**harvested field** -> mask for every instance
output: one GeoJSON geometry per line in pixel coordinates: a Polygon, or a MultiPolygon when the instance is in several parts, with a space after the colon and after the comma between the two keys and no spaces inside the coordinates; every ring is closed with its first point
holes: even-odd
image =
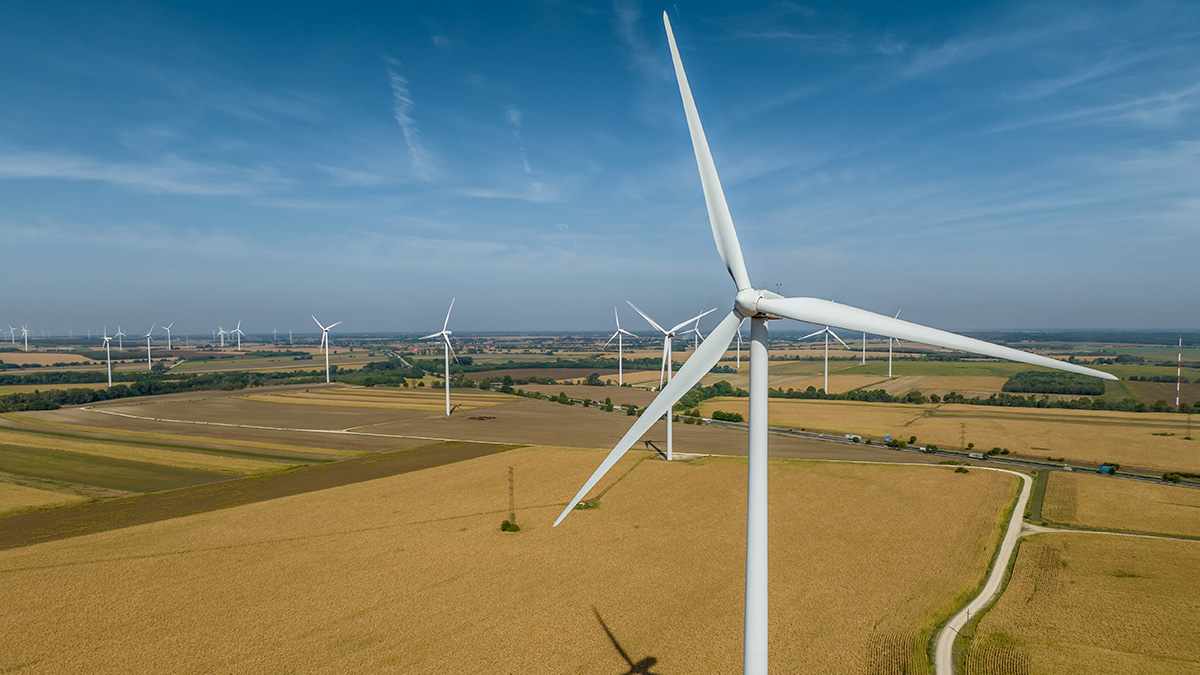
{"type": "MultiPolygon", "coordinates": [[[[936,406],[930,405],[916,405],[817,400],[781,399],[770,399],[768,411],[770,423],[774,425],[840,434],[845,433],[854,433],[881,437],[887,434],[895,434],[906,430],[908,426],[936,406]]],[[[744,417],[749,415],[749,398],[732,398],[718,397],[704,402],[701,406],[702,415],[709,416],[716,410],[741,413],[744,417]]]]}
{"type": "Polygon", "coordinates": [[[71,364],[101,364],[105,362],[92,360],[76,354],[56,352],[47,352],[31,351],[29,352],[0,352],[0,362],[17,365],[33,364],[42,365],[51,365],[56,363],[71,364]]]}
{"type": "Polygon", "coordinates": [[[14,510],[65,503],[82,500],[78,496],[16,484],[0,480],[0,515],[14,510]]]}
{"type": "Polygon", "coordinates": [[[1194,572],[1200,568],[1200,542],[1092,534],[1047,534],[1026,538],[1020,546],[1012,576],[1004,593],[978,625],[967,653],[966,675],[1002,673],[1026,675],[1107,675],[1189,673],[1200,671],[1200,642],[1196,627],[1200,621],[1200,578],[1194,572]]]}
{"type": "Polygon", "coordinates": [[[75,439],[10,431],[0,427],[0,445],[17,445],[29,448],[41,448],[143,462],[189,469],[195,469],[240,474],[247,474],[277,470],[289,465],[262,460],[159,448],[115,443],[89,439],[75,439]]]}
{"type": "MultiPolygon", "coordinates": [[[[556,380],[575,379],[583,379],[594,372],[598,373],[602,379],[612,379],[615,383],[617,376],[617,369],[568,368],[513,368],[469,373],[465,375],[476,382],[485,379],[501,379],[506,376],[516,378],[539,377],[548,377],[556,380]]],[[[632,373],[645,371],[626,371],[625,375],[627,379],[632,373]]],[[[654,372],[657,378],[657,371],[654,372]]]]}
{"type": "Polygon", "coordinates": [[[536,391],[553,397],[564,392],[568,397],[581,400],[590,399],[602,401],[606,398],[611,398],[615,405],[631,404],[640,407],[646,407],[655,397],[657,393],[634,387],[572,385],[559,384],[555,385],[546,385],[530,384],[519,386],[526,391],[536,391]]]}
{"type": "Polygon", "coordinates": [[[26,393],[37,391],[80,389],[96,389],[107,388],[107,382],[102,382],[98,383],[45,384],[35,385],[10,385],[0,386],[0,395],[4,395],[16,393],[26,393]]]}
{"type": "Polygon", "coordinates": [[[41,448],[34,448],[11,445],[0,445],[0,472],[54,481],[134,492],[150,492],[228,479],[229,475],[211,471],[204,471],[94,455],[41,448]]]}
{"type": "Polygon", "coordinates": [[[1042,508],[1042,517],[1051,522],[1095,528],[1200,537],[1200,490],[1178,486],[1117,480],[1108,477],[1090,474],[1051,472],[1042,508]]]}
{"type": "MultiPolygon", "coordinates": [[[[0,574],[9,590],[0,610],[0,668],[24,667],[28,673],[133,671],[262,672],[286,663],[295,672],[622,672],[628,668],[612,640],[635,661],[654,657],[661,672],[736,672],[741,657],[745,460],[722,458],[668,464],[631,452],[602,484],[629,473],[604,495],[599,508],[575,513],[557,529],[548,524],[605,453],[531,447],[387,478],[108,532],[0,552],[0,574]],[[507,466],[515,466],[518,534],[500,533],[499,521],[507,516],[507,466]]],[[[1016,490],[1012,477],[992,472],[954,473],[947,469],[771,462],[772,660],[783,672],[858,673],[908,666],[908,672],[926,672],[922,637],[979,581],[994,547],[1005,506],[1016,490]]]]}
{"type": "MultiPolygon", "coordinates": [[[[1187,417],[1175,414],[1131,413],[1058,409],[1010,408],[988,406],[880,403],[786,399],[770,399],[770,424],[839,434],[854,433],[883,437],[886,433],[905,438],[914,434],[922,442],[949,448],[960,448],[964,423],[967,441],[981,449],[1008,448],[1011,452],[1043,460],[1062,457],[1067,461],[1096,464],[1112,460],[1128,467],[1145,467],[1151,470],[1179,470],[1200,472],[1200,443],[1182,440],[1187,417]]],[[[715,398],[702,403],[701,410],[707,416],[714,410],[748,414],[748,398],[715,398]]]]}
{"type": "MultiPolygon", "coordinates": [[[[1124,381],[1124,385],[1137,399],[1150,406],[1161,400],[1166,402],[1169,406],[1174,407],[1176,388],[1176,383],[1131,381],[1124,381]]],[[[1200,403],[1200,383],[1185,383],[1180,386],[1180,396],[1181,402],[1192,404],[1200,403]]]]}

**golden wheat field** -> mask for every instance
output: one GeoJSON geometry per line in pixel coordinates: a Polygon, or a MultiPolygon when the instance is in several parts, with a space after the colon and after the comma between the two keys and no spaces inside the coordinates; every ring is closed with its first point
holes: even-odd
{"type": "MultiPolygon", "coordinates": [[[[722,457],[670,464],[632,452],[599,485],[608,488],[596,509],[575,512],[556,529],[549,526],[565,502],[600,461],[606,451],[526,448],[423,471],[171,520],[0,552],[0,576],[7,595],[0,607],[0,670],[28,672],[309,672],[618,673],[629,669],[618,649],[635,661],[655,657],[654,673],[739,672],[741,659],[746,460],[722,457]],[[502,533],[497,526],[508,515],[508,466],[514,467],[518,533],[502,533]]],[[[772,660],[779,672],[850,673],[926,672],[925,644],[932,626],[976,587],[993,553],[1003,512],[1017,491],[1013,477],[993,472],[955,473],[947,468],[774,461],[770,463],[772,660]]]]}
{"type": "Polygon", "coordinates": [[[78,364],[100,364],[104,362],[92,360],[76,354],[56,352],[47,352],[32,351],[28,352],[8,352],[0,353],[0,361],[8,364],[21,365],[29,364],[48,365],[57,363],[78,364]]]}
{"type": "MultiPolygon", "coordinates": [[[[241,396],[241,400],[302,405],[384,408],[431,411],[444,410],[445,401],[443,391],[432,397],[429,392],[410,392],[403,389],[389,388],[358,388],[354,389],[329,389],[312,392],[305,391],[241,396]]],[[[511,402],[513,397],[490,392],[451,391],[451,403],[463,410],[468,410],[511,402]]]]}
{"type": "MultiPolygon", "coordinates": [[[[855,433],[881,437],[887,434],[906,439],[915,435],[920,443],[931,443],[945,447],[960,447],[965,429],[965,440],[983,451],[996,446],[1041,459],[1062,457],[1067,461],[1099,463],[1114,461],[1123,465],[1200,472],[1200,442],[1183,440],[1187,419],[1182,415],[958,405],[881,403],[788,399],[772,399],[769,404],[770,424],[836,433],[855,433]]],[[[748,414],[748,398],[714,398],[701,405],[702,414],[709,415],[715,410],[748,414]]]]}
{"type": "Polygon", "coordinates": [[[980,621],[967,653],[965,675],[1109,675],[1136,675],[1200,673],[1200,584],[1200,542],[1109,535],[1068,533],[1035,535],[1022,541],[1010,583],[996,604],[980,621]]]}
{"type": "Polygon", "coordinates": [[[1049,521],[1087,527],[1200,537],[1200,490],[1171,485],[1135,482],[1091,474],[1051,472],[1042,508],[1042,517],[1049,521]]]}
{"type": "Polygon", "coordinates": [[[0,514],[13,510],[79,501],[85,498],[75,495],[62,493],[44,489],[36,488],[0,480],[0,514]]]}

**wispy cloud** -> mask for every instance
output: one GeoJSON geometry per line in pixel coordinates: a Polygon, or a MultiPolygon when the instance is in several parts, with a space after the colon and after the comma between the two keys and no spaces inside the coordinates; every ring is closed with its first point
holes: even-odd
{"type": "Polygon", "coordinates": [[[541,182],[534,181],[526,188],[509,189],[495,188],[477,188],[469,187],[452,189],[452,193],[475,198],[525,201],[536,203],[542,203],[558,201],[560,197],[557,191],[541,182]]]}
{"type": "Polygon", "coordinates": [[[640,31],[646,25],[641,8],[626,0],[615,0],[616,33],[629,48],[629,54],[633,67],[641,76],[650,81],[665,81],[670,79],[671,75],[663,58],[660,48],[650,48],[640,31]]]}
{"type": "Polygon", "coordinates": [[[521,161],[524,172],[531,175],[533,171],[528,160],[528,156],[521,137],[520,128],[523,114],[521,110],[514,105],[507,105],[505,108],[505,119],[512,128],[512,133],[514,138],[517,142],[521,161]]]}
{"type": "Polygon", "coordinates": [[[1004,132],[1031,127],[1067,123],[1101,123],[1124,122],[1153,127],[1177,126],[1188,114],[1200,109],[1200,82],[1179,90],[1138,97],[1102,105],[1087,106],[999,125],[988,130],[992,132],[1004,132]]]}
{"type": "Polygon", "coordinates": [[[204,164],[172,156],[149,162],[109,162],[76,155],[41,152],[9,153],[0,152],[0,178],[13,179],[44,179],[98,181],[149,192],[189,195],[244,195],[257,193],[264,184],[278,184],[286,182],[269,170],[218,164],[204,164]]]}
{"type": "Polygon", "coordinates": [[[412,114],[414,103],[408,88],[408,80],[399,71],[400,62],[387,56],[386,65],[393,96],[393,114],[396,121],[401,128],[404,139],[409,150],[413,168],[419,178],[426,180],[431,179],[436,172],[432,157],[425,148],[421,139],[421,135],[412,114]]]}

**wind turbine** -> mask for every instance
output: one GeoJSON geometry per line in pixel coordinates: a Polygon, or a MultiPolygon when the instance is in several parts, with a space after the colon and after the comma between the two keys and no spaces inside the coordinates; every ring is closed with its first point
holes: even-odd
{"type": "Polygon", "coordinates": [[[223,330],[223,326],[219,326],[218,329],[217,334],[220,340],[220,346],[222,349],[225,345],[225,336],[229,333],[223,330]]]}
{"type": "Polygon", "coordinates": [[[292,331],[293,330],[289,329],[289,345],[290,345],[294,344],[293,340],[292,331]]]}
{"type": "Polygon", "coordinates": [[[241,343],[241,338],[244,334],[240,329],[240,319],[236,325],[235,330],[229,334],[237,334],[237,351],[242,352],[241,343]]]}
{"type": "Polygon", "coordinates": [[[829,343],[829,336],[831,335],[839,342],[848,349],[850,349],[848,345],[829,328],[829,326],[826,326],[820,330],[800,338],[801,341],[808,338],[824,333],[824,390],[828,395],[828,365],[829,343]]]}
{"type": "Polygon", "coordinates": [[[118,338],[119,346],[119,350],[123,351],[123,342],[122,338],[126,335],[122,331],[120,325],[118,325],[118,329],[117,333],[113,337],[118,338]]]}
{"type": "Polygon", "coordinates": [[[614,338],[618,340],[618,346],[619,354],[618,359],[619,385],[623,385],[623,368],[622,364],[623,356],[623,336],[626,335],[636,338],[636,335],[620,327],[619,318],[616,307],[614,307],[614,316],[616,320],[616,330],[605,344],[605,346],[611,343],[614,338]]]}
{"type": "MultiPolygon", "coordinates": [[[[329,355],[329,345],[328,338],[329,330],[342,322],[340,321],[327,326],[322,325],[313,315],[312,318],[323,331],[322,335],[321,346],[325,349],[326,371],[327,383],[331,382],[330,374],[329,355]]],[[[240,336],[239,338],[239,352],[240,350],[240,336]]],[[[239,327],[237,332],[240,332],[240,321],[239,327]]]]}
{"type": "Polygon", "coordinates": [[[28,332],[26,324],[22,324],[22,331],[24,343],[24,351],[28,353],[28,332]]]}
{"type": "Polygon", "coordinates": [[[145,336],[147,343],[148,370],[152,370],[152,366],[151,345],[152,338],[151,334],[154,329],[154,324],[145,336]]]}
{"type": "Polygon", "coordinates": [[[273,326],[272,334],[273,332],[273,339],[272,344],[275,344],[277,341],[277,332],[278,332],[273,326]]]}
{"type": "MultiPolygon", "coordinates": [[[[899,342],[899,340],[892,337],[888,337],[889,347],[888,376],[890,379],[892,376],[892,368],[893,346],[894,341],[897,345],[899,342]]],[[[901,310],[898,310],[894,318],[898,319],[899,314],[901,310]]]]}
{"type": "Polygon", "coordinates": [[[453,350],[449,338],[452,332],[448,330],[448,321],[453,308],[455,298],[452,298],[446,317],[442,331],[419,338],[423,340],[441,337],[444,343],[445,361],[445,385],[446,413],[448,417],[452,411],[450,404],[450,360],[453,350]]]}
{"type": "Polygon", "coordinates": [[[732,219],[700,121],[666,12],[663,18],[716,246],[736,289],[733,309],[635,422],[554,522],[557,527],[602,477],[654,423],[665,412],[721,359],[744,317],[751,319],[748,491],[744,644],[744,672],[759,675],[767,673],[768,653],[767,476],[768,338],[767,321],[785,319],[893,337],[1109,379],[1118,379],[1108,373],[1020,351],[817,298],[803,297],[788,298],[766,290],[756,290],[751,284],[732,219]]]}
{"type": "MultiPolygon", "coordinates": [[[[672,370],[672,341],[678,330],[689,324],[716,310],[711,309],[676,325],[669,331],[664,329],[649,317],[631,302],[627,301],[630,306],[664,336],[663,359],[662,369],[660,373],[660,392],[663,388],[663,380],[664,374],[668,386],[671,380],[672,370]]],[[[667,414],[667,448],[666,457],[669,462],[673,460],[673,411],[668,407],[667,414]]]]}
{"type": "Polygon", "coordinates": [[[166,331],[168,340],[168,346],[167,348],[169,352],[171,349],[171,335],[170,330],[173,325],[173,321],[172,323],[165,326],[162,328],[166,331]]]}
{"type": "Polygon", "coordinates": [[[15,327],[9,325],[10,337],[10,343],[14,345],[15,345],[15,327]]]}
{"type": "Polygon", "coordinates": [[[107,335],[106,327],[105,326],[103,338],[104,344],[106,350],[108,374],[108,387],[112,388],[112,368],[110,344],[112,338],[107,335]]]}

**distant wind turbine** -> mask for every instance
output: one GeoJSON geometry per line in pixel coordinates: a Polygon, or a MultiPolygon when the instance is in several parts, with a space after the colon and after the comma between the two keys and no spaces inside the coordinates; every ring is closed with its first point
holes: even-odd
{"type": "MultiPolygon", "coordinates": [[[[329,330],[342,322],[340,321],[327,326],[322,325],[313,315],[313,319],[322,330],[322,337],[321,344],[324,348],[326,365],[326,373],[327,383],[331,383],[329,357],[329,339],[328,341],[329,330]]],[[[239,351],[240,349],[240,337],[239,339],[239,351]]],[[[240,329],[240,321],[239,323],[239,331],[240,329]]]]}
{"type": "Polygon", "coordinates": [[[118,330],[114,337],[118,338],[119,346],[119,350],[123,351],[123,342],[122,338],[126,335],[122,331],[120,325],[118,325],[118,330]]]}
{"type": "Polygon", "coordinates": [[[110,344],[112,338],[107,335],[106,327],[105,326],[103,339],[107,358],[108,382],[108,387],[112,388],[112,366],[110,344]]]}
{"type": "Polygon", "coordinates": [[[452,298],[446,317],[442,331],[419,338],[423,340],[441,337],[444,343],[445,377],[445,386],[446,413],[449,417],[452,411],[450,404],[450,361],[453,351],[449,337],[453,334],[448,329],[448,323],[453,307],[456,298],[452,298]]]}
{"type": "Polygon", "coordinates": [[[786,319],[893,337],[1109,379],[1118,379],[1107,373],[949,333],[833,302],[809,297],[788,298],[776,293],[752,287],[741,248],[684,70],[666,11],[663,18],[717,250],[736,286],[733,308],[680,370],[677,377],[655,398],[559,515],[556,527],[639,438],[722,358],[743,318],[751,318],[749,434],[744,643],[744,673],[766,675],[768,667],[768,542],[767,497],[768,320],[786,319]]]}
{"type": "Polygon", "coordinates": [[[217,334],[220,340],[220,346],[222,349],[225,345],[225,336],[229,333],[223,330],[223,326],[219,326],[218,329],[217,334]]]}
{"type": "Polygon", "coordinates": [[[10,337],[10,343],[14,345],[15,345],[15,327],[9,325],[10,337]]]}
{"type": "Polygon", "coordinates": [[[846,343],[839,337],[827,326],[820,330],[800,338],[801,341],[808,338],[824,333],[824,391],[829,394],[828,383],[828,374],[829,336],[831,335],[839,342],[848,349],[850,349],[846,343]]]}
{"type": "Polygon", "coordinates": [[[152,370],[152,364],[151,345],[152,337],[151,335],[154,329],[154,324],[145,336],[147,344],[148,370],[152,370]]]}
{"type": "Polygon", "coordinates": [[[239,320],[235,329],[231,334],[237,334],[237,351],[242,352],[241,342],[241,338],[244,334],[240,329],[240,320],[239,320]]]}
{"type": "MultiPolygon", "coordinates": [[[[626,301],[631,307],[657,330],[663,334],[664,341],[662,370],[660,372],[660,382],[659,391],[663,389],[663,376],[669,386],[673,370],[672,361],[672,342],[678,330],[689,324],[716,310],[711,309],[676,325],[669,331],[663,328],[631,302],[626,301]]],[[[667,448],[666,457],[669,462],[673,459],[673,410],[667,409],[667,448]]]]}
{"type": "MultiPolygon", "coordinates": [[[[889,349],[888,372],[888,377],[891,378],[892,374],[893,346],[893,342],[899,345],[899,340],[889,336],[889,349]]],[[[898,319],[901,310],[898,310],[894,318],[898,319]]]]}
{"type": "Polygon", "coordinates": [[[166,331],[168,340],[168,344],[167,348],[170,352],[172,348],[171,345],[171,334],[170,330],[173,325],[173,322],[161,328],[166,331]]]}
{"type": "Polygon", "coordinates": [[[273,332],[273,340],[272,342],[273,344],[277,343],[277,331],[273,326],[272,334],[273,332]]]}
{"type": "Polygon", "coordinates": [[[630,332],[620,327],[619,318],[616,307],[614,307],[614,317],[616,321],[616,330],[605,344],[605,346],[611,343],[613,339],[617,339],[619,352],[618,357],[618,365],[619,385],[623,385],[623,336],[627,335],[636,338],[637,336],[630,332]]]}
{"type": "Polygon", "coordinates": [[[24,351],[27,352],[29,351],[28,346],[28,330],[26,324],[22,324],[22,332],[24,343],[24,351]]]}

